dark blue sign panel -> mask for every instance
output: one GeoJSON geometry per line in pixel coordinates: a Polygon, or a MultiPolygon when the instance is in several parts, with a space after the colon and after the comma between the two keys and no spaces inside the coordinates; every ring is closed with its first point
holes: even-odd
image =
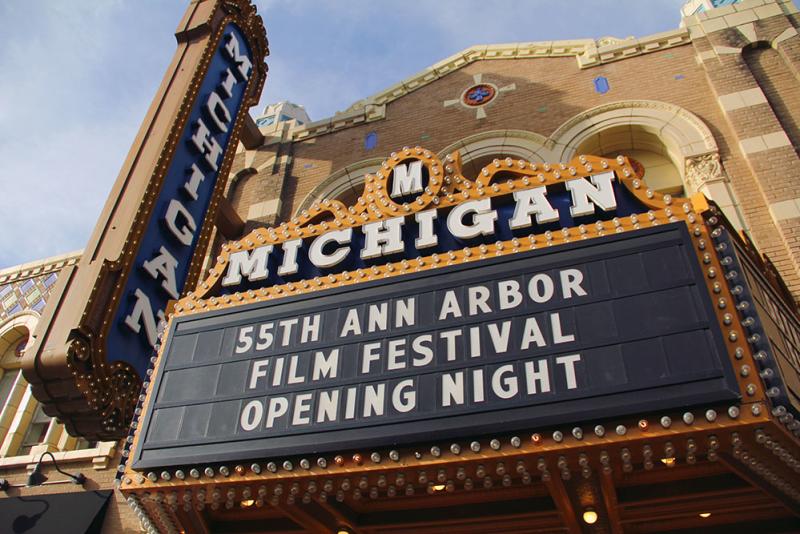
{"type": "Polygon", "coordinates": [[[132,365],[142,377],[157,337],[156,327],[169,299],[178,299],[184,287],[198,240],[235,122],[244,100],[247,83],[252,71],[251,52],[244,35],[235,24],[227,24],[202,83],[160,190],[154,202],[153,214],[145,230],[107,337],[106,353],[109,361],[123,361],[132,365]]]}
{"type": "Polygon", "coordinates": [[[134,468],[239,460],[290,454],[308,454],[514,431],[736,399],[740,395],[698,262],[683,222],[358,285],[180,318],[173,322],[143,427],[134,468]]]}
{"type": "MultiPolygon", "coordinates": [[[[563,182],[548,188],[547,202],[558,215],[557,219],[545,223],[536,222],[531,225],[513,229],[510,223],[516,208],[512,195],[491,198],[490,204],[497,217],[490,233],[467,239],[458,238],[451,233],[445,215],[437,216],[432,223],[432,234],[436,236],[436,244],[423,248],[417,248],[416,241],[420,234],[420,226],[413,215],[403,216],[402,233],[403,250],[397,253],[364,258],[359,255],[365,245],[364,226],[353,227],[351,235],[343,243],[331,242],[324,248],[329,254],[340,247],[346,250],[346,255],[331,268],[317,267],[310,258],[310,248],[318,236],[304,239],[296,251],[295,261],[300,268],[281,275],[281,267],[285,261],[284,243],[280,245],[262,245],[261,249],[269,248],[270,252],[265,255],[264,268],[267,277],[253,276],[252,271],[244,277],[240,276],[243,262],[259,265],[258,250],[233,253],[225,268],[227,273],[222,283],[222,293],[239,292],[340,273],[345,270],[354,271],[377,265],[452,251],[483,244],[492,245],[498,241],[506,241],[534,234],[540,236],[549,232],[554,234],[562,230],[633,215],[645,217],[648,207],[641,203],[627,187],[614,177],[612,183],[614,208],[607,211],[593,207],[590,213],[580,216],[572,216],[572,195],[563,182]],[[229,283],[226,276],[232,276],[237,282],[229,283]]],[[[413,201],[413,196],[397,199],[401,201],[413,201]]],[[[609,171],[601,174],[615,176],[609,171]]]]}

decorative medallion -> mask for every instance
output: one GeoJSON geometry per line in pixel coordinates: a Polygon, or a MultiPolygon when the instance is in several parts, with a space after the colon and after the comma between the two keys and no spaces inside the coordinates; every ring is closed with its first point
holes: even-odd
{"type": "Polygon", "coordinates": [[[483,83],[475,85],[467,89],[462,96],[462,102],[471,107],[484,105],[490,102],[496,95],[496,87],[492,84],[483,83]]]}
{"type": "Polygon", "coordinates": [[[476,109],[476,119],[482,119],[487,117],[486,106],[495,101],[500,94],[506,92],[515,90],[516,87],[514,83],[501,87],[492,83],[483,81],[483,74],[477,74],[473,76],[473,83],[462,91],[459,98],[446,100],[443,102],[444,107],[448,107],[459,104],[468,109],[476,109]]]}

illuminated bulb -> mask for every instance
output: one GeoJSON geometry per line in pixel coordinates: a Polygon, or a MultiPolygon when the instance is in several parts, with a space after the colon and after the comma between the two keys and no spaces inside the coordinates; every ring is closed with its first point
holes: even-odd
{"type": "Polygon", "coordinates": [[[433,485],[433,490],[437,492],[445,490],[446,487],[445,484],[436,484],[438,485],[433,485]]]}
{"type": "Polygon", "coordinates": [[[586,508],[583,514],[582,518],[585,523],[591,525],[597,522],[598,518],[597,512],[592,508],[586,508]]]}
{"type": "Polygon", "coordinates": [[[700,517],[705,519],[711,516],[711,513],[709,512],[704,512],[699,514],[700,517]]]}
{"type": "Polygon", "coordinates": [[[256,502],[252,499],[249,499],[241,501],[241,506],[246,508],[251,506],[256,502]]]}
{"type": "Polygon", "coordinates": [[[676,459],[673,457],[669,457],[667,458],[661,458],[660,460],[662,463],[668,467],[671,467],[675,465],[676,459]]]}

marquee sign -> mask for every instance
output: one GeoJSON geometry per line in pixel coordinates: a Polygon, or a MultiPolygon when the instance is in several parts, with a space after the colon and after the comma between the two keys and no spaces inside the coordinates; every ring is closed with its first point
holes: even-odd
{"type": "Polygon", "coordinates": [[[226,1],[192,1],[177,33],[179,48],[108,200],[77,270],[65,271],[58,290],[52,299],[25,365],[25,375],[48,414],[60,416],[71,433],[91,438],[116,438],[125,430],[156,343],[158,323],[163,320],[168,301],[177,299],[196,283],[248,107],[257,103],[267,71],[263,59],[268,52],[263,22],[246,0],[226,1]]]}
{"type": "Polygon", "coordinates": [[[512,249],[552,245],[607,233],[603,220],[611,224],[611,232],[621,227],[620,217],[628,217],[635,226],[655,220],[654,212],[645,208],[643,200],[664,206],[672,217],[671,198],[653,200],[656,194],[645,188],[625,159],[615,160],[583,156],[574,164],[541,165],[508,159],[483,169],[476,182],[461,176],[459,153],[449,154],[444,165],[427,150],[419,148],[392,155],[376,176],[366,175],[366,191],[355,206],[345,207],[340,202],[328,200],[275,229],[258,229],[241,241],[225,246],[209,277],[191,297],[203,296],[213,290],[222,293],[286,285],[289,292],[306,289],[311,279],[320,288],[319,278],[341,281],[370,279],[385,264],[405,259],[400,268],[408,269],[408,261],[429,256],[435,265],[445,253],[449,263],[469,253],[469,248],[480,244],[478,256],[486,256],[489,244],[498,251],[497,244],[509,240],[512,249]]]}
{"type": "Polygon", "coordinates": [[[133,467],[140,468],[335,451],[350,448],[413,443],[430,438],[445,439],[624,415],[678,406],[734,400],[739,393],[727,359],[724,340],[713,324],[714,313],[684,224],[670,225],[460,265],[308,295],[184,317],[174,320],[133,467]]]}
{"type": "Polygon", "coordinates": [[[563,165],[497,159],[473,181],[462,176],[458,152],[443,161],[421,147],[392,154],[376,175],[366,177],[364,194],[353,207],[328,200],[275,229],[257,229],[240,241],[226,244],[206,280],[176,306],[156,368],[132,456],[134,469],[224,461],[408,443],[433,435],[442,438],[526,429],[551,424],[737,399],[740,391],[729,361],[730,344],[723,336],[693,241],[704,233],[688,201],[651,192],[624,157],[616,160],[583,156],[563,165]]]}

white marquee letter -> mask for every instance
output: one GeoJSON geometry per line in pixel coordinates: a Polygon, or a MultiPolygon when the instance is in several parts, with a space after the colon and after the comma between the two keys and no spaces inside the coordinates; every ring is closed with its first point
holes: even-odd
{"type": "Polygon", "coordinates": [[[169,229],[179,242],[186,246],[190,246],[193,239],[193,234],[197,229],[196,224],[192,216],[184,206],[177,199],[172,199],[168,207],[165,217],[165,221],[169,229]],[[185,224],[180,228],[178,228],[176,220],[180,214],[185,220],[185,224]]]}
{"type": "Polygon", "coordinates": [[[316,381],[325,378],[333,379],[337,377],[339,352],[339,348],[335,348],[330,351],[328,356],[326,357],[323,351],[316,351],[314,358],[312,381],[316,381]]]}
{"type": "Polygon", "coordinates": [[[268,275],[268,271],[267,264],[268,256],[272,250],[273,245],[266,245],[253,249],[250,253],[246,250],[238,251],[230,254],[228,264],[227,273],[221,283],[224,286],[236,285],[241,283],[243,274],[249,281],[254,281],[266,279],[268,275]]]}
{"type": "Polygon", "coordinates": [[[163,276],[163,280],[161,286],[166,292],[170,296],[174,299],[178,298],[177,284],[175,271],[178,265],[177,261],[164,246],[160,246],[159,256],[143,263],[143,267],[154,279],[158,279],[159,274],[163,276]]]}
{"type": "Polygon", "coordinates": [[[415,247],[418,249],[422,249],[432,247],[438,245],[438,237],[434,231],[433,221],[437,218],[437,210],[433,209],[415,213],[415,219],[418,225],[418,236],[415,241],[415,247]]]}
{"type": "Polygon", "coordinates": [[[335,242],[344,245],[350,243],[352,232],[351,228],[327,232],[319,236],[313,240],[309,249],[308,257],[315,266],[322,268],[329,268],[334,266],[343,261],[349,252],[349,248],[344,246],[339,248],[330,254],[323,253],[324,246],[331,242],[335,242]]]}
{"type": "Polygon", "coordinates": [[[443,407],[447,407],[453,404],[460,405],[464,405],[464,373],[460,371],[458,372],[442,374],[442,397],[441,402],[443,407]]]}
{"type": "Polygon", "coordinates": [[[556,358],[556,363],[564,366],[566,378],[567,386],[568,389],[575,389],[577,386],[575,363],[581,360],[580,354],[574,354],[572,355],[562,356],[556,358]]]}
{"type": "Polygon", "coordinates": [[[514,370],[513,365],[507,364],[496,369],[491,378],[491,384],[493,392],[501,399],[508,399],[514,396],[518,393],[518,382],[517,377],[513,375],[514,370]],[[509,374],[513,376],[503,377],[509,374]]]}
{"type": "Polygon", "coordinates": [[[392,395],[392,405],[398,412],[405,413],[416,407],[416,392],[412,389],[409,391],[404,391],[413,388],[414,383],[413,379],[405,379],[400,382],[394,387],[392,395]]]}
{"type": "Polygon", "coordinates": [[[218,171],[218,162],[219,158],[222,153],[222,148],[214,138],[210,136],[210,131],[201,118],[197,119],[197,130],[191,138],[193,144],[200,154],[205,155],[205,160],[214,171],[218,171]]]}
{"type": "Polygon", "coordinates": [[[490,235],[494,233],[494,223],[498,216],[496,211],[491,208],[491,200],[487,198],[485,199],[465,202],[454,207],[447,218],[447,225],[451,234],[460,239],[469,239],[474,238],[480,235],[490,235]],[[464,217],[469,214],[474,214],[473,222],[470,226],[464,223],[464,217]]]}
{"type": "Polygon", "coordinates": [[[189,178],[185,183],[183,187],[184,190],[192,200],[198,200],[198,189],[205,177],[203,173],[194,162],[191,166],[191,174],[189,178]]]}
{"type": "Polygon", "coordinates": [[[296,274],[298,272],[299,268],[297,261],[297,256],[299,248],[302,246],[302,239],[295,239],[287,241],[282,244],[283,258],[282,262],[276,273],[281,276],[296,274]]]}
{"type": "Polygon", "coordinates": [[[286,414],[288,407],[288,400],[284,397],[272,397],[269,401],[266,423],[266,428],[272,428],[276,419],[286,414]]]}
{"type": "Polygon", "coordinates": [[[546,187],[543,186],[532,189],[513,192],[513,196],[516,202],[514,214],[509,223],[511,229],[518,229],[531,226],[531,215],[535,214],[536,222],[540,224],[555,221],[559,219],[558,211],[552,207],[546,197],[546,187]]]}
{"type": "Polygon", "coordinates": [[[263,406],[260,400],[252,400],[245,405],[240,418],[240,424],[243,430],[248,431],[253,430],[259,426],[263,415],[263,406]]]}
{"type": "Polygon", "coordinates": [[[251,373],[251,378],[248,387],[250,389],[254,389],[257,385],[258,379],[267,376],[267,368],[270,361],[267,359],[255,361],[251,373]]]}
{"type": "Polygon", "coordinates": [[[228,56],[237,66],[237,70],[241,76],[242,80],[248,80],[252,64],[247,55],[240,54],[240,45],[238,40],[233,33],[230,33],[226,36],[228,41],[224,48],[228,56]]]}
{"type": "Polygon", "coordinates": [[[206,103],[206,110],[212,121],[219,131],[224,133],[228,131],[228,124],[231,120],[231,116],[230,113],[222,99],[216,92],[212,92],[209,97],[206,103]]]}
{"type": "MultiPolygon", "coordinates": [[[[125,317],[124,322],[134,333],[139,333],[141,328],[140,322],[143,322],[148,342],[153,348],[157,340],[157,326],[156,322],[149,299],[138,287],[135,291],[136,301],[133,309],[129,315],[125,317]]],[[[163,311],[159,310],[157,313],[160,319],[163,319],[163,311]]]]}
{"type": "Polygon", "coordinates": [[[403,196],[414,193],[419,193],[423,191],[422,182],[422,161],[418,160],[414,160],[408,164],[403,163],[394,167],[392,180],[393,184],[391,195],[392,198],[403,196]]]}
{"type": "Polygon", "coordinates": [[[365,238],[364,246],[361,252],[361,259],[367,259],[374,258],[383,255],[388,255],[404,251],[404,245],[402,239],[402,227],[404,224],[404,217],[395,217],[387,220],[366,224],[362,227],[365,238]]]}
{"type": "Polygon", "coordinates": [[[566,269],[559,272],[563,296],[566,299],[571,298],[573,294],[580,296],[586,296],[587,292],[580,285],[583,280],[583,273],[578,269],[566,269]]]}
{"type": "Polygon", "coordinates": [[[566,181],[564,186],[571,192],[572,200],[572,205],[570,208],[570,212],[573,217],[592,215],[595,211],[593,203],[599,207],[604,211],[614,210],[617,206],[612,183],[615,177],[613,171],[609,171],[604,173],[591,176],[591,183],[584,179],[577,179],[566,181]],[[588,202],[590,198],[592,203],[588,202]]]}

